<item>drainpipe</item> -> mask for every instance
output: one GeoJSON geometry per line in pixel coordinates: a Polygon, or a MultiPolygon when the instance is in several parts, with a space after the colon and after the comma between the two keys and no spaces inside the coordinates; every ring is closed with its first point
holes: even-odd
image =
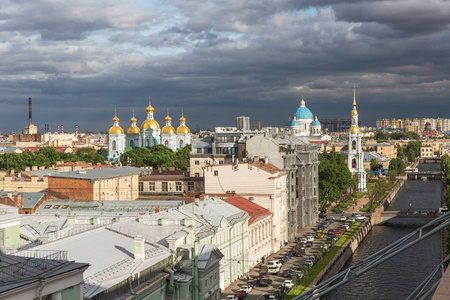
{"type": "Polygon", "coordinates": [[[42,292],[45,286],[46,282],[46,280],[45,279],[41,279],[40,282],[40,284],[38,296],[39,300],[42,300],[42,292]]]}
{"type": "Polygon", "coordinates": [[[193,296],[193,300],[199,300],[199,284],[198,265],[198,241],[194,241],[194,251],[192,257],[192,272],[194,281],[193,296]]]}
{"type": "Polygon", "coordinates": [[[129,278],[128,276],[129,288],[131,295],[133,295],[133,299],[137,299],[137,293],[133,290],[132,285],[133,274],[132,276],[131,274],[129,278]]]}
{"type": "Polygon", "coordinates": [[[164,268],[164,272],[169,273],[170,275],[169,283],[169,287],[168,291],[171,292],[173,292],[174,288],[174,272],[171,268],[167,267],[168,268],[164,268]]]}

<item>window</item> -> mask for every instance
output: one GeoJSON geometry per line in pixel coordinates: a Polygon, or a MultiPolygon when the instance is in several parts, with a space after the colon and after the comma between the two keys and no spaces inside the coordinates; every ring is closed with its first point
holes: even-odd
{"type": "Polygon", "coordinates": [[[53,209],[57,209],[60,208],[60,205],[55,205],[54,204],[53,209]]]}
{"type": "Polygon", "coordinates": [[[146,146],[149,147],[149,139],[146,139],[146,146]]]}
{"type": "Polygon", "coordinates": [[[200,173],[196,172],[198,173],[195,173],[195,177],[200,177],[200,173]]]}
{"type": "Polygon", "coordinates": [[[155,191],[155,182],[149,182],[149,191],[155,191]]]}
{"type": "Polygon", "coordinates": [[[183,149],[183,140],[180,140],[179,143],[179,148],[182,149],[183,149]]]}
{"type": "Polygon", "coordinates": [[[195,165],[199,165],[199,160],[195,160],[194,163],[195,165]]]}
{"type": "Polygon", "coordinates": [[[134,147],[134,140],[130,140],[130,147],[134,147]]]}
{"type": "Polygon", "coordinates": [[[43,208],[46,209],[50,209],[52,205],[47,205],[43,208]]]}
{"type": "Polygon", "coordinates": [[[162,182],[162,190],[163,192],[167,192],[168,190],[168,182],[162,182]]]}
{"type": "Polygon", "coordinates": [[[143,182],[139,182],[138,186],[139,184],[139,191],[142,192],[143,190],[143,182]]]}
{"type": "Polygon", "coordinates": [[[202,150],[202,148],[197,148],[197,153],[200,153],[198,154],[203,153],[202,150]]]}
{"type": "Polygon", "coordinates": [[[216,169],[214,172],[214,176],[218,176],[218,171],[216,169]]]}
{"type": "Polygon", "coordinates": [[[223,165],[224,163],[224,161],[219,161],[219,165],[223,165]]]}
{"type": "Polygon", "coordinates": [[[112,141],[112,150],[115,151],[116,149],[116,141],[112,141]]]}
{"type": "Polygon", "coordinates": [[[176,182],[176,190],[177,192],[181,192],[182,190],[182,182],[176,182]]]}
{"type": "Polygon", "coordinates": [[[188,182],[188,192],[190,192],[194,191],[194,182],[188,182]]]}
{"type": "Polygon", "coordinates": [[[68,205],[64,205],[60,208],[65,209],[66,209],[70,206],[68,205]]]}
{"type": "Polygon", "coordinates": [[[167,139],[164,144],[166,147],[169,147],[169,143],[167,139]]]}

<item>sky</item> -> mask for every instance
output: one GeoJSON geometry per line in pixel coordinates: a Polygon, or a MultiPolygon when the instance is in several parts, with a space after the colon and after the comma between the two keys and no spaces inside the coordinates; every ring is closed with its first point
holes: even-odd
{"type": "Polygon", "coordinates": [[[374,126],[377,118],[431,117],[450,118],[449,88],[450,84],[450,1],[427,0],[387,1],[322,0],[164,0],[74,0],[0,0],[0,132],[21,131],[28,123],[28,97],[33,98],[33,122],[42,133],[47,123],[52,131],[56,131],[58,125],[63,123],[65,131],[73,132],[77,123],[80,131],[106,131],[111,127],[115,108],[123,129],[129,128],[133,108],[139,124],[145,119],[149,96],[155,109],[155,118],[162,127],[168,109],[176,128],[183,108],[187,126],[193,131],[221,126],[235,126],[235,117],[249,115],[252,125],[260,121],[262,126],[276,126],[285,123],[298,107],[303,94],[307,107],[320,119],[349,118],[355,85],[359,116],[363,125],[374,126]]]}

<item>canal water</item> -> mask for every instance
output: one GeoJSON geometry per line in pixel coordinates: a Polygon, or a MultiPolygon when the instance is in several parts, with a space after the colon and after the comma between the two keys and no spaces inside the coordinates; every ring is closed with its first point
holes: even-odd
{"type": "MultiPolygon", "coordinates": [[[[381,264],[352,281],[329,293],[320,299],[333,300],[346,300],[351,299],[380,300],[405,299],[425,278],[440,262],[440,235],[437,233],[381,264]]],[[[416,180],[408,180],[388,210],[398,211],[415,210],[421,210],[428,211],[437,209],[440,205],[440,180],[430,180],[426,181],[416,180]]],[[[344,268],[348,267],[412,232],[416,228],[401,227],[375,226],[370,232],[344,268]]],[[[440,166],[436,164],[419,165],[419,170],[440,170],[440,166]]]]}

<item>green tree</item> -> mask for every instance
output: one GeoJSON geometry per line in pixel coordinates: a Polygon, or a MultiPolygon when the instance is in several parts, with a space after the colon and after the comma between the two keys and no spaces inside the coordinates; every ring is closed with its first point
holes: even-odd
{"type": "Polygon", "coordinates": [[[394,158],[396,159],[391,159],[390,163],[389,164],[389,170],[394,171],[396,171],[396,174],[403,174],[406,167],[406,166],[403,161],[399,158],[394,158]]]}
{"type": "Polygon", "coordinates": [[[404,157],[404,152],[402,146],[399,144],[397,144],[397,158],[403,159],[404,157]]]}
{"type": "MultiPolygon", "coordinates": [[[[420,149],[422,145],[422,142],[419,140],[415,141],[412,141],[408,142],[407,151],[407,156],[409,153],[411,149],[414,153],[415,157],[419,157],[420,155],[420,149]]],[[[408,161],[409,159],[409,155],[408,157],[408,161]]]]}
{"type": "Polygon", "coordinates": [[[324,153],[319,154],[319,199],[321,208],[328,206],[329,202],[336,201],[337,203],[350,186],[354,185],[352,175],[345,161],[345,155],[334,152],[324,153]]]}
{"type": "Polygon", "coordinates": [[[407,157],[409,162],[412,163],[414,163],[416,159],[416,155],[414,150],[413,149],[409,149],[407,153],[407,157]]]}
{"type": "Polygon", "coordinates": [[[373,158],[370,163],[371,171],[378,171],[382,169],[382,164],[378,163],[378,161],[374,158],[373,158]]]}

